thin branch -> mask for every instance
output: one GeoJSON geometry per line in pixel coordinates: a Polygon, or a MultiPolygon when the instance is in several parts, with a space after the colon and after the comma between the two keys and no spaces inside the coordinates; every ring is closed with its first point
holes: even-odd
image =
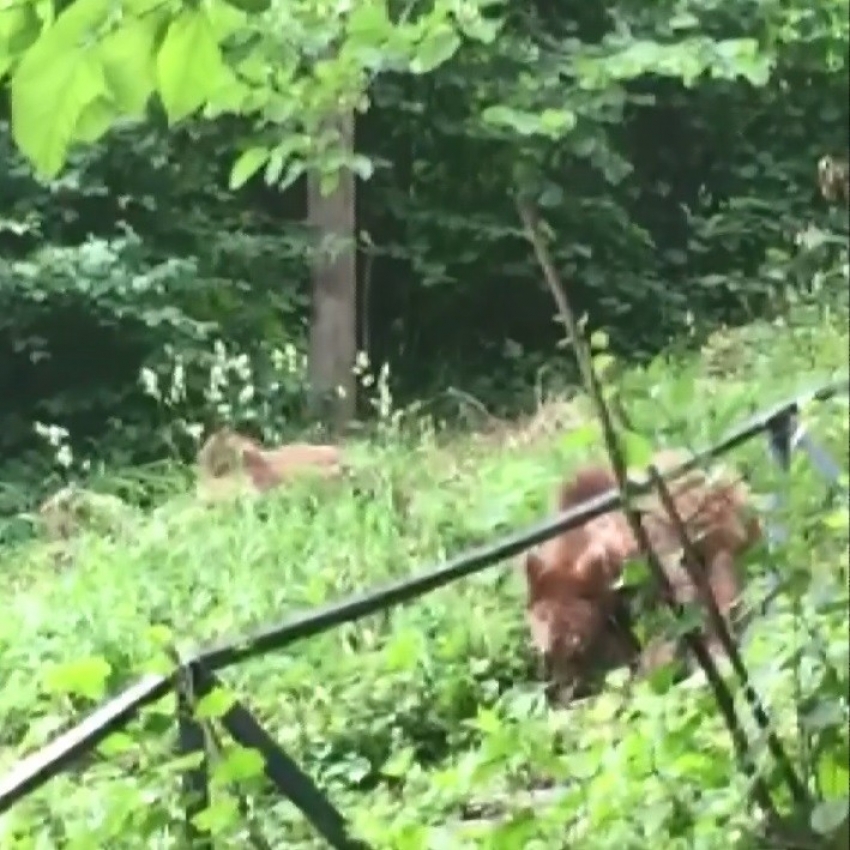
{"type": "Polygon", "coordinates": [[[668,487],[655,464],[649,466],[649,477],[657,488],[661,504],[667,513],[682,546],[684,567],[694,585],[702,590],[709,618],[721,645],[728,656],[732,666],[739,679],[745,696],[756,722],[765,734],[767,746],[779,766],[794,801],[799,805],[806,806],[810,803],[807,790],[797,774],[768,717],[766,709],[751,683],[749,675],[738,648],[729,631],[726,621],[720,612],[707,580],[707,565],[702,554],[693,543],[668,487]]]}

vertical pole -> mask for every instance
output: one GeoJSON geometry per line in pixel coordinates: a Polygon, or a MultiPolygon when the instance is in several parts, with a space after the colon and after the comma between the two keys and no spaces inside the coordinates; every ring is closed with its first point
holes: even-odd
{"type": "MultiPolygon", "coordinates": [[[[768,425],[767,433],[768,439],[768,449],[775,463],[787,474],[790,470],[796,430],[796,418],[794,414],[788,412],[779,416],[768,425]]],[[[787,531],[775,522],[767,523],[767,533],[768,543],[771,547],[784,542],[787,537],[787,531]]],[[[781,508],[784,502],[782,494],[777,491],[772,496],[770,510],[774,512],[781,508]]]]}
{"type": "Polygon", "coordinates": [[[203,726],[195,717],[195,706],[199,693],[197,687],[199,683],[194,664],[190,663],[183,668],[178,676],[177,691],[178,746],[180,757],[185,757],[197,754],[199,760],[182,770],[182,793],[185,809],[185,830],[187,846],[193,850],[212,850],[211,836],[197,828],[194,822],[196,815],[208,808],[210,801],[209,776],[209,757],[207,743],[203,726]]]}
{"type": "MultiPolygon", "coordinates": [[[[784,412],[768,423],[766,430],[768,452],[772,459],[786,475],[790,471],[791,461],[797,429],[796,417],[794,413],[784,412]]],[[[771,496],[765,526],[765,534],[768,550],[773,550],[787,540],[787,531],[783,524],[777,520],[776,516],[784,505],[784,497],[780,489],[775,489],[771,496]]],[[[757,607],[759,615],[764,616],[781,590],[781,577],[775,569],[770,569],[766,576],[766,593],[757,607]]]]}

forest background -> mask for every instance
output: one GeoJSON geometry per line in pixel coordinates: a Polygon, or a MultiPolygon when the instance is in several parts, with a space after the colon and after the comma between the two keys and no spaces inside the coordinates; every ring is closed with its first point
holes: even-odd
{"type": "MultiPolygon", "coordinates": [[[[439,418],[516,412],[575,380],[570,350],[555,347],[562,331],[515,212],[516,186],[530,186],[555,236],[554,255],[591,330],[603,329],[615,353],[636,364],[672,345],[696,346],[717,328],[780,314],[794,297],[839,298],[847,284],[836,258],[847,236],[816,189],[815,164],[826,153],[844,154],[848,147],[847,3],[828,0],[810,4],[700,0],[610,5],[438,1],[400,8],[372,2],[338,8],[318,3],[209,5],[227,69],[261,68],[270,44],[284,50],[291,84],[275,105],[222,104],[186,57],[206,55],[201,42],[177,55],[172,72],[184,72],[181,89],[159,59],[152,89],[133,109],[104,110],[103,100],[81,97],[67,129],[49,124],[47,112],[66,114],[34,93],[32,67],[48,48],[65,62],[72,42],[106,7],[96,0],[67,4],[10,4],[0,15],[0,55],[7,82],[0,120],[0,481],[0,513],[16,514],[68,477],[192,455],[202,431],[226,421],[274,440],[304,430],[311,312],[311,268],[327,245],[307,223],[307,174],[333,175],[346,166],[356,174],[357,346],[391,386],[395,405],[424,404],[439,418]],[[308,143],[329,102],[343,90],[357,94],[354,152],[308,143]],[[281,25],[270,33],[263,14],[281,25]]],[[[173,46],[193,9],[152,5],[173,46]]],[[[110,67],[116,46],[103,40],[103,69],[110,67]]],[[[128,35],[122,62],[138,72],[128,35]]]]}

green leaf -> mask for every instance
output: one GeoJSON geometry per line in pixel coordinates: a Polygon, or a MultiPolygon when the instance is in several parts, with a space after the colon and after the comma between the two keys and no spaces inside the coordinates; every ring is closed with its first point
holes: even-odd
{"type": "MultiPolygon", "coordinates": [[[[304,162],[300,161],[291,161],[288,165],[285,173],[278,183],[278,188],[282,191],[295,183],[307,170],[304,162]]],[[[269,179],[269,173],[267,169],[266,176],[267,183],[271,183],[275,181],[269,179]]]]}
{"type": "Polygon", "coordinates": [[[37,39],[41,31],[41,23],[32,5],[19,4],[0,10],[0,78],[13,65],[19,55],[23,54],[37,39]]]}
{"type": "Polygon", "coordinates": [[[221,83],[224,66],[220,49],[208,20],[201,10],[186,8],[171,22],[156,58],[156,68],[159,92],[170,123],[175,123],[200,108],[207,98],[221,83]]]}
{"type": "Polygon", "coordinates": [[[152,624],[147,630],[147,636],[149,640],[159,646],[170,646],[174,640],[174,635],[173,631],[169,626],[162,624],[152,624]]]}
{"type": "Polygon", "coordinates": [[[562,188],[550,182],[542,192],[538,199],[539,206],[543,208],[552,209],[559,207],[564,204],[565,198],[565,194],[562,188]]]}
{"type": "Polygon", "coordinates": [[[381,769],[381,773],[386,776],[399,778],[404,777],[410,772],[416,761],[414,750],[410,747],[405,747],[393,753],[381,769]]]}
{"type": "Polygon", "coordinates": [[[822,517],[821,521],[825,528],[834,531],[846,532],[850,526],[850,516],[847,511],[846,507],[841,507],[840,509],[834,510],[826,514],[822,517]]]}
{"type": "Polygon", "coordinates": [[[7,44],[14,36],[17,32],[25,26],[28,17],[27,13],[32,7],[19,4],[12,6],[8,5],[4,8],[0,9],[0,43],[7,44]]]}
{"type": "Polygon", "coordinates": [[[323,171],[319,177],[319,191],[321,196],[326,198],[333,194],[336,190],[339,184],[340,175],[338,169],[334,169],[329,171],[323,171]]]}
{"type": "Polygon", "coordinates": [[[682,11],[672,16],[669,22],[669,26],[674,30],[692,29],[699,26],[699,19],[691,13],[686,11],[682,11]]]}
{"type": "Polygon", "coordinates": [[[415,74],[427,74],[452,57],[460,45],[460,38],[454,28],[447,24],[439,24],[416,46],[416,54],[410,65],[411,72],[415,74]]]}
{"type": "Polygon", "coordinates": [[[650,580],[651,574],[648,566],[644,558],[635,558],[630,560],[624,565],[621,577],[621,583],[626,586],[639,586],[645,584],[650,580]]]}
{"type": "Polygon", "coordinates": [[[629,470],[639,472],[642,480],[645,476],[646,469],[653,460],[654,450],[652,442],[635,431],[627,431],[622,434],[622,447],[629,470]]]}
{"type": "Polygon", "coordinates": [[[111,665],[104,658],[97,656],[81,658],[71,662],[56,665],[48,669],[45,675],[44,683],[48,690],[58,693],[82,696],[93,700],[101,698],[105,692],[106,683],[112,669],[111,665]]]}
{"type": "Polygon", "coordinates": [[[589,343],[592,349],[600,351],[609,349],[609,338],[607,333],[601,329],[597,329],[590,334],[589,343]]]}
{"type": "Polygon", "coordinates": [[[394,27],[388,16],[386,4],[376,3],[361,3],[354,6],[346,22],[346,28],[348,39],[352,41],[356,48],[371,47],[380,47],[394,35],[394,27]]]}
{"type": "Polygon", "coordinates": [[[233,165],[229,180],[229,186],[231,190],[240,188],[265,165],[269,158],[269,150],[264,147],[255,146],[244,151],[233,165]]]}
{"type": "Polygon", "coordinates": [[[476,10],[468,14],[458,14],[457,23],[460,30],[467,38],[478,41],[484,44],[491,44],[502,28],[504,20],[496,19],[486,19],[476,10]]]}
{"type": "Polygon", "coordinates": [[[551,135],[557,136],[562,134],[571,130],[576,126],[577,120],[575,113],[569,110],[557,109],[544,109],[540,116],[540,124],[542,129],[546,131],[551,135]]]}
{"type": "Polygon", "coordinates": [[[56,39],[55,46],[63,45],[67,48],[78,48],[98,34],[100,29],[108,19],[112,10],[112,0],[74,0],[74,2],[67,4],[52,24],[45,30],[43,37],[56,39]]]}
{"type": "Polygon", "coordinates": [[[363,181],[370,179],[374,172],[374,167],[370,158],[360,154],[355,154],[350,160],[348,164],[351,171],[363,181]]]}
{"type": "Polygon", "coordinates": [[[206,758],[204,751],[195,751],[177,756],[160,764],[160,769],[165,773],[173,775],[178,775],[190,771],[198,769],[204,762],[206,758]]]}
{"type": "MultiPolygon", "coordinates": [[[[64,9],[52,24],[47,26],[24,55],[11,81],[13,135],[18,146],[42,176],[52,177],[61,169],[82,113],[89,104],[108,93],[102,65],[88,44],[105,21],[110,9],[110,0],[77,0],[64,9]]],[[[31,19],[24,33],[32,34],[38,23],[31,19]]]]}
{"type": "Polygon", "coordinates": [[[215,766],[214,777],[217,784],[225,784],[247,780],[263,774],[265,763],[263,756],[257,749],[249,748],[234,744],[223,753],[221,759],[215,766]]]}
{"type": "Polygon", "coordinates": [[[413,629],[404,629],[393,634],[384,651],[384,663],[389,670],[407,670],[414,669],[418,663],[422,650],[421,634],[413,629]]]}
{"type": "MultiPolygon", "coordinates": [[[[824,752],[818,760],[817,771],[817,777],[821,794],[827,797],[844,794],[850,785],[850,770],[846,743],[842,742],[839,746],[832,745],[824,748],[824,752]]],[[[846,726],[846,722],[838,734],[841,735],[846,726]]]]}
{"type": "Polygon", "coordinates": [[[241,817],[238,804],[235,798],[229,794],[218,794],[214,803],[192,818],[192,822],[198,829],[215,835],[231,828],[241,817]]]}
{"type": "Polygon", "coordinates": [[[31,720],[23,739],[18,741],[18,746],[23,750],[38,747],[67,727],[67,718],[62,714],[50,714],[31,720]]]}
{"type": "Polygon", "coordinates": [[[846,718],[843,701],[835,698],[825,698],[817,701],[801,718],[802,724],[807,730],[818,731],[832,727],[841,728],[846,727],[846,718]]]}
{"type": "Polygon", "coordinates": [[[74,131],[73,138],[84,143],[92,143],[96,141],[108,132],[117,116],[117,113],[110,100],[103,98],[98,98],[85,107],[81,113],[74,131]]]}
{"type": "Polygon", "coordinates": [[[100,743],[97,748],[98,753],[107,758],[111,758],[137,749],[137,743],[130,735],[125,732],[116,732],[109,736],[100,743]]]}
{"type": "Polygon", "coordinates": [[[566,453],[576,453],[585,449],[593,445],[599,441],[601,436],[601,430],[598,424],[594,421],[589,421],[577,427],[565,435],[560,442],[560,449],[566,453]]]}
{"type": "Polygon", "coordinates": [[[101,57],[107,82],[117,104],[123,114],[140,118],[144,116],[147,104],[156,84],[155,43],[159,20],[149,15],[143,19],[127,21],[121,28],[106,35],[101,42],[98,49],[101,57]]]}
{"type": "Polygon", "coordinates": [[[845,795],[822,801],[812,811],[810,823],[813,830],[822,835],[829,835],[835,832],[847,820],[850,809],[850,796],[845,795]]]}
{"type": "Polygon", "coordinates": [[[541,122],[538,116],[529,112],[517,110],[504,105],[495,105],[485,109],[482,113],[482,120],[493,125],[509,127],[519,134],[525,136],[541,133],[541,122]]]}
{"type": "Polygon", "coordinates": [[[696,394],[697,381],[693,374],[685,374],[676,379],[671,380],[664,388],[668,394],[665,400],[667,409],[676,411],[685,410],[689,410],[693,405],[696,394]]]}
{"type": "Polygon", "coordinates": [[[496,735],[503,729],[504,724],[497,712],[491,709],[480,706],[475,718],[466,721],[467,725],[480,731],[485,735],[496,735]]]}
{"type": "Polygon", "coordinates": [[[600,378],[604,378],[616,363],[616,358],[604,352],[593,355],[592,362],[594,369],[600,378]]]}
{"type": "Polygon", "coordinates": [[[231,708],[235,701],[235,696],[224,688],[217,687],[199,699],[195,708],[195,715],[197,719],[216,719],[220,718],[231,708]]]}
{"type": "Polygon", "coordinates": [[[37,171],[45,177],[54,177],[64,164],[69,146],[74,136],[85,109],[96,100],[109,97],[108,87],[99,57],[89,47],[69,49],[50,37],[51,30],[27,52],[13,76],[11,85],[12,125],[14,139],[20,149],[33,163],[37,171]]]}
{"type": "Polygon", "coordinates": [[[647,682],[652,692],[659,695],[663,695],[669,693],[675,685],[678,674],[677,663],[671,663],[665,664],[651,671],[647,677],[647,682]]]}
{"type": "Polygon", "coordinates": [[[695,603],[686,603],[681,606],[681,613],[671,625],[667,633],[669,636],[682,637],[698,629],[702,626],[704,619],[704,614],[702,608],[695,603]]]}

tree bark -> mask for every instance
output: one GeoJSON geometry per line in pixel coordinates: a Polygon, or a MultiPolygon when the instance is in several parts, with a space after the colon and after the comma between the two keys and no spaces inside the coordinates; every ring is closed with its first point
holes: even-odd
{"type": "MultiPolygon", "coordinates": [[[[311,412],[338,432],[355,416],[357,383],[353,370],[356,355],[357,305],[355,174],[346,168],[340,174],[337,189],[327,197],[321,196],[319,175],[311,175],[308,184],[308,220],[319,233],[320,243],[316,252],[313,273],[309,366],[311,412]]],[[[352,154],[354,147],[354,113],[350,112],[332,119],[340,133],[343,146],[352,154]]]]}

